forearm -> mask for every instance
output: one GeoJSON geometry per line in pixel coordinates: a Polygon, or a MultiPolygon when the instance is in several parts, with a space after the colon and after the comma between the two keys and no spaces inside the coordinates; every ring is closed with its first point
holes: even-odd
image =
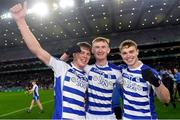
{"type": "Polygon", "coordinates": [[[17,21],[16,22],[21,33],[24,41],[31,52],[34,54],[42,61],[47,65],[48,65],[50,58],[50,54],[46,51],[43,49],[42,48],[38,41],[30,30],[25,20],[26,19],[22,19],[17,21]]]}
{"type": "Polygon", "coordinates": [[[169,103],[170,99],[170,95],[168,89],[161,83],[159,87],[155,87],[155,91],[157,96],[160,100],[161,102],[165,103],[169,103]]]}
{"type": "Polygon", "coordinates": [[[65,53],[64,52],[62,56],[60,56],[60,60],[65,61],[65,62],[68,61],[69,55],[68,55],[65,53]]]}
{"type": "Polygon", "coordinates": [[[29,48],[32,53],[37,54],[39,49],[40,47],[41,49],[41,47],[37,40],[30,30],[25,20],[26,19],[22,19],[18,21],[16,21],[16,22],[23,38],[25,43],[26,43],[27,47],[29,48]]]}

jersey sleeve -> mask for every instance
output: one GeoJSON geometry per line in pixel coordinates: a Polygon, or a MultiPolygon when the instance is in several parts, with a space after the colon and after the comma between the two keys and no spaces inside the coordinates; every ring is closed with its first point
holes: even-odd
{"type": "Polygon", "coordinates": [[[90,70],[92,67],[92,65],[87,65],[84,67],[84,71],[88,74],[90,70]]]}
{"type": "Polygon", "coordinates": [[[60,74],[66,72],[69,66],[68,64],[63,61],[62,61],[59,59],[52,57],[51,56],[49,63],[49,65],[48,65],[54,72],[55,76],[60,76],[60,74]]]}
{"type": "Polygon", "coordinates": [[[33,85],[33,89],[32,87],[31,91],[34,91],[36,86],[37,85],[33,85]]]}
{"type": "Polygon", "coordinates": [[[116,76],[117,77],[116,82],[120,84],[122,84],[123,81],[121,71],[121,67],[117,66],[113,64],[110,64],[111,66],[112,69],[113,67],[114,73],[116,76]]]}

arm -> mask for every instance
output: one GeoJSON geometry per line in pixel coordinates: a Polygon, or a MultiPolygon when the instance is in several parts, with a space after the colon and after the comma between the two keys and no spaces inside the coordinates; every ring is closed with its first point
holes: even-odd
{"type": "Polygon", "coordinates": [[[73,53],[77,53],[82,51],[81,50],[80,46],[76,44],[76,45],[71,46],[64,52],[62,56],[60,56],[60,60],[65,61],[65,62],[68,61],[69,57],[73,55],[73,53]]]}
{"type": "Polygon", "coordinates": [[[69,57],[69,55],[65,53],[64,52],[62,56],[60,56],[60,60],[67,62],[69,57]]]}
{"type": "Polygon", "coordinates": [[[34,54],[42,61],[47,65],[48,65],[50,58],[51,55],[46,51],[43,49],[42,48],[37,40],[33,34],[30,30],[25,20],[25,17],[27,9],[27,4],[25,1],[23,6],[20,4],[15,5],[11,8],[10,9],[11,14],[14,19],[15,20],[20,31],[24,41],[31,52],[34,54]]]}
{"type": "Polygon", "coordinates": [[[122,113],[121,107],[119,106],[121,106],[120,103],[120,98],[122,98],[122,91],[119,84],[117,83],[116,83],[113,89],[112,102],[112,108],[114,111],[115,115],[117,119],[121,119],[122,113]]]}
{"type": "Polygon", "coordinates": [[[168,90],[163,84],[162,82],[159,87],[155,87],[155,91],[157,96],[160,100],[161,102],[165,103],[169,103],[170,99],[170,95],[168,90]]]}
{"type": "Polygon", "coordinates": [[[157,95],[157,97],[162,101],[160,102],[168,103],[170,100],[170,95],[168,89],[162,84],[164,83],[161,83],[159,78],[154,75],[155,74],[151,71],[152,70],[148,68],[146,69],[142,69],[142,75],[143,79],[147,81],[152,85],[155,87],[155,91],[157,95]]]}

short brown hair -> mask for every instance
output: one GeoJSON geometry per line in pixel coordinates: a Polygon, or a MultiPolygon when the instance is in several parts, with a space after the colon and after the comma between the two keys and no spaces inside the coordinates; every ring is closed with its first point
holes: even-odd
{"type": "Polygon", "coordinates": [[[132,46],[135,46],[136,50],[137,48],[137,43],[135,41],[131,40],[127,39],[129,40],[125,40],[122,42],[121,43],[119,46],[119,48],[120,52],[121,52],[123,48],[128,48],[132,46]]]}
{"type": "Polygon", "coordinates": [[[100,42],[101,41],[106,42],[109,46],[110,40],[104,37],[98,37],[94,39],[93,38],[92,44],[95,42],[100,42]]]}
{"type": "Polygon", "coordinates": [[[91,45],[87,42],[78,42],[77,45],[84,48],[89,49],[87,50],[91,51],[91,45]]]}

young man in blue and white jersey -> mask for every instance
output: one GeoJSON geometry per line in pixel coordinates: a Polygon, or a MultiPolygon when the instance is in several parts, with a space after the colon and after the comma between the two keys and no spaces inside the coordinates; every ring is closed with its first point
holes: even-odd
{"type": "Polygon", "coordinates": [[[94,65],[87,65],[84,70],[88,75],[88,81],[89,79],[88,85],[87,109],[86,118],[90,120],[115,120],[116,118],[114,113],[112,109],[112,98],[113,88],[116,82],[119,84],[120,83],[121,75],[121,74],[116,65],[109,63],[107,59],[107,56],[110,52],[109,43],[109,39],[102,37],[96,37],[92,42],[92,52],[94,56],[96,61],[94,65]]]}
{"type": "Polygon", "coordinates": [[[85,109],[84,102],[85,92],[87,88],[88,82],[87,76],[83,70],[84,66],[88,64],[91,54],[91,46],[87,43],[78,43],[80,44],[76,45],[80,47],[79,51],[75,51],[71,49],[66,52],[73,54],[73,60],[71,64],[68,64],[60,60],[53,57],[46,51],[41,47],[38,41],[30,30],[25,20],[25,17],[27,9],[27,4],[28,3],[24,2],[24,5],[18,4],[13,6],[10,10],[12,16],[15,20],[22,35],[25,43],[32,53],[36,55],[39,59],[47,65],[51,67],[54,72],[54,99],[55,99],[53,119],[68,119],[81,120],[85,119],[85,109]]]}
{"type": "Polygon", "coordinates": [[[123,114],[122,119],[157,119],[157,116],[155,112],[154,103],[154,91],[159,99],[164,103],[168,103],[170,99],[170,97],[168,89],[162,83],[157,71],[154,69],[144,64],[140,61],[138,57],[139,51],[135,42],[131,40],[125,40],[120,44],[119,48],[121,56],[123,60],[126,64],[122,64],[121,67],[120,65],[123,79],[123,114]]]}
{"type": "Polygon", "coordinates": [[[39,89],[37,83],[36,85],[36,80],[33,80],[32,83],[33,86],[32,89],[28,90],[29,94],[33,93],[33,98],[31,102],[31,104],[27,112],[31,112],[31,111],[33,107],[35,102],[36,102],[38,106],[42,113],[43,113],[43,108],[41,103],[39,99],[39,95],[38,91],[39,89]]]}
{"type": "MultiPolygon", "coordinates": [[[[115,83],[116,84],[120,84],[121,80],[121,74],[118,67],[116,65],[112,64],[107,61],[107,56],[110,52],[109,43],[109,39],[102,37],[96,37],[92,42],[92,53],[93,53],[96,60],[96,63],[93,65],[87,65],[84,69],[85,71],[88,75],[88,89],[86,99],[86,111],[87,109],[86,115],[86,119],[89,120],[116,120],[116,115],[115,117],[114,111],[112,107],[112,96],[115,83]]],[[[68,60],[68,56],[67,54],[63,54],[60,59],[66,61],[68,60]]]]}

